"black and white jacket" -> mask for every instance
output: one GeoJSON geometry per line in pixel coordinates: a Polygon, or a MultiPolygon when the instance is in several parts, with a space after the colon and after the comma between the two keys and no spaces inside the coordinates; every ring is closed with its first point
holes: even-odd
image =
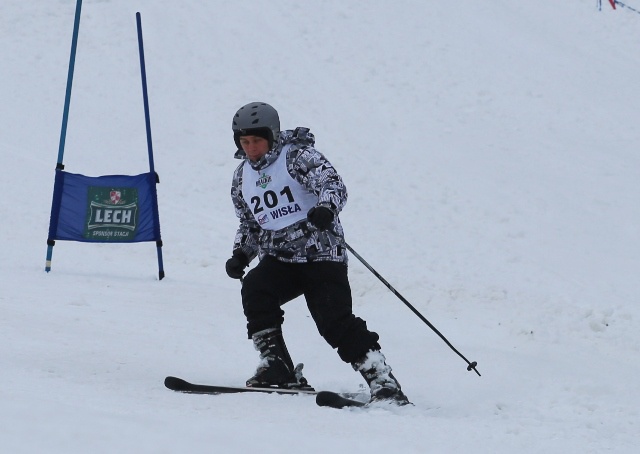
{"type": "MultiPolygon", "coordinates": [[[[326,206],[334,212],[334,220],[330,228],[320,232],[305,219],[300,220],[278,230],[269,230],[261,227],[254,214],[256,207],[249,205],[242,194],[243,174],[246,170],[246,156],[241,149],[236,152],[235,157],[243,161],[235,170],[232,181],[231,196],[240,224],[236,234],[233,249],[241,249],[250,261],[257,256],[261,259],[268,255],[285,262],[300,263],[323,261],[347,262],[347,253],[342,245],[343,231],[338,215],[347,202],[347,191],[342,179],[330,162],[318,151],[314,148],[315,138],[306,127],[293,130],[282,131],[275,146],[257,162],[249,161],[250,168],[258,172],[263,172],[278,160],[281,153],[285,153],[287,173],[302,187],[297,190],[308,191],[317,198],[316,205],[326,206]]],[[[269,212],[261,214],[269,216],[269,212]]]]}

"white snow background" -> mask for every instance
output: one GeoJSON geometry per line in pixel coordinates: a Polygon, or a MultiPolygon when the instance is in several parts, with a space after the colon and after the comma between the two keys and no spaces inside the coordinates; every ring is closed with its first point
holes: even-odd
{"type": "MultiPolygon", "coordinates": [[[[166,278],[158,282],[155,244],[107,245],[57,242],[50,274],[44,272],[46,242],[75,8],[75,0],[3,0],[0,9],[0,98],[1,227],[0,266],[0,450],[9,453],[460,453],[634,453],[640,444],[640,277],[639,33],[640,15],[591,0],[539,1],[324,0],[316,1],[85,0],[83,6],[64,160],[67,171],[91,176],[146,173],[148,165],[135,17],[141,11],[146,57],[166,278]],[[194,381],[237,386],[252,374],[259,359],[246,335],[238,283],[223,272],[237,225],[228,190],[235,161],[230,120],[239,106],[259,99],[278,108],[283,127],[308,126],[347,184],[350,198],[341,216],[349,243],[479,368],[480,378],[352,255],[349,265],[355,312],[380,334],[383,350],[414,406],[400,409],[338,410],[317,407],[312,397],[265,395],[190,396],[164,389],[163,377],[173,374],[194,381]]],[[[288,304],[284,332],[294,361],[305,363],[305,375],[318,390],[355,391],[364,381],[320,338],[301,298],[288,304]]]]}

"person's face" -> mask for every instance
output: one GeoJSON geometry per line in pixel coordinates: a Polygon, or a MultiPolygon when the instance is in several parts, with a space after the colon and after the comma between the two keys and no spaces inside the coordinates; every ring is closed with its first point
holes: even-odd
{"type": "Polygon", "coordinates": [[[247,156],[251,161],[257,161],[269,151],[269,144],[268,140],[258,136],[242,136],[239,140],[241,146],[243,150],[247,156]]]}

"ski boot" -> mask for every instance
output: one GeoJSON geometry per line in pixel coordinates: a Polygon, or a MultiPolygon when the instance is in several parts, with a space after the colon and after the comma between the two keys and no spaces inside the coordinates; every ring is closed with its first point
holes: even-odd
{"type": "Polygon", "coordinates": [[[252,338],[255,347],[260,353],[260,362],[254,375],[246,381],[246,387],[273,387],[291,389],[313,390],[302,374],[303,363],[298,364],[295,368],[289,354],[280,328],[270,328],[254,334],[252,338]]]}
{"type": "Polygon", "coordinates": [[[361,374],[369,386],[371,394],[370,403],[379,402],[386,402],[395,404],[400,406],[410,404],[408,399],[401,389],[400,385],[391,372],[391,367],[386,364],[384,355],[378,350],[371,350],[360,359],[352,363],[352,367],[361,374]]]}

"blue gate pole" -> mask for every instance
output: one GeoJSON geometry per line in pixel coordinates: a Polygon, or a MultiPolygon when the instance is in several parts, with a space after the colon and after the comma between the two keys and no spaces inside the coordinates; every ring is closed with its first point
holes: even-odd
{"type": "MultiPolygon", "coordinates": [[[[76,5],[74,24],[67,81],[64,107],[57,161],[56,169],[62,170],[64,168],[63,159],[65,145],[69,111],[73,78],[79,29],[82,4],[82,0],[77,0],[76,5]]],[[[48,246],[47,250],[45,270],[48,273],[51,269],[51,263],[53,248],[55,242],[53,238],[48,238],[47,242],[48,246]]]]}
{"type": "MultiPolygon", "coordinates": [[[[143,96],[146,130],[149,162],[151,174],[155,174],[157,184],[160,180],[155,172],[154,163],[151,130],[148,97],[144,51],[141,20],[141,15],[137,11],[136,16],[139,49],[141,73],[143,96]]],[[[154,195],[157,193],[153,190],[154,198],[153,208],[154,212],[154,219],[158,227],[158,237],[156,241],[159,272],[159,279],[162,280],[165,275],[164,271],[162,255],[162,243],[159,232],[159,221],[157,197],[154,195]]]]}
{"type": "Polygon", "coordinates": [[[141,73],[143,96],[146,129],[148,150],[150,170],[152,173],[155,171],[154,166],[152,141],[149,110],[147,86],[145,61],[144,54],[141,19],[141,16],[139,12],[136,15],[138,39],[140,60],[141,73]]]}

